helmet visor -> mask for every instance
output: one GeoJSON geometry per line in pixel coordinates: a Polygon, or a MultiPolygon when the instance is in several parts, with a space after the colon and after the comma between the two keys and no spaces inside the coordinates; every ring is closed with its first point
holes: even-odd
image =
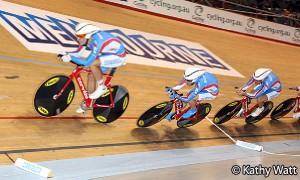
{"type": "Polygon", "coordinates": [[[74,35],[78,38],[85,38],[86,34],[76,34],[74,35]]]}
{"type": "Polygon", "coordinates": [[[187,82],[192,82],[194,80],[190,80],[186,79],[187,82]]]}

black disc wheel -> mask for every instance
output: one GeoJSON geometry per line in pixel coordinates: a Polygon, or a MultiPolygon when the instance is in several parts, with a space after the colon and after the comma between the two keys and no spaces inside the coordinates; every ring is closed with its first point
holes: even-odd
{"type": "Polygon", "coordinates": [[[213,122],[216,124],[221,124],[226,122],[233,118],[239,112],[242,107],[242,102],[240,101],[233,101],[225,106],[217,112],[213,119],[213,122]]]}
{"type": "Polygon", "coordinates": [[[274,109],[271,114],[271,118],[272,120],[276,120],[280,118],[285,116],[287,114],[295,107],[296,103],[296,98],[291,98],[289,99],[288,99],[282,102],[277,106],[274,109]]]}
{"type": "Polygon", "coordinates": [[[94,104],[103,105],[110,105],[111,101],[111,95],[109,94],[112,94],[112,98],[114,102],[114,107],[111,108],[107,107],[94,107],[93,110],[93,115],[95,120],[101,123],[110,123],[116,120],[124,113],[128,106],[129,102],[129,93],[127,89],[124,87],[119,85],[117,86],[112,86],[110,90],[106,93],[97,99],[94,104]]]}
{"type": "Polygon", "coordinates": [[[59,93],[69,80],[70,78],[64,75],[58,75],[47,79],[44,83],[42,83],[35,93],[34,102],[34,107],[37,113],[43,116],[49,117],[57,115],[63,112],[71,103],[75,95],[75,87],[73,81],[70,81],[70,82],[65,89],[61,95],[62,96],[56,97],[55,95],[59,93]]]}
{"type": "Polygon", "coordinates": [[[148,127],[153,125],[159,122],[165,118],[171,111],[173,107],[173,102],[165,101],[167,102],[164,102],[157,104],[154,106],[150,108],[139,117],[137,121],[137,126],[140,127],[148,127]]]}
{"type": "MultiPolygon", "coordinates": [[[[251,114],[251,111],[250,113],[249,111],[250,115],[247,116],[245,120],[246,123],[249,124],[253,124],[258,122],[267,116],[272,109],[273,107],[273,102],[269,101],[265,101],[263,107],[264,105],[264,109],[261,113],[261,114],[255,117],[254,118],[251,114]]],[[[254,109],[253,110],[253,111],[257,109],[256,108],[254,109]]]]}
{"type": "Polygon", "coordinates": [[[201,103],[198,107],[197,112],[198,110],[198,114],[196,118],[183,119],[177,121],[177,125],[179,128],[183,128],[190,127],[198,123],[204,119],[209,113],[211,110],[212,106],[208,103],[201,103]]]}

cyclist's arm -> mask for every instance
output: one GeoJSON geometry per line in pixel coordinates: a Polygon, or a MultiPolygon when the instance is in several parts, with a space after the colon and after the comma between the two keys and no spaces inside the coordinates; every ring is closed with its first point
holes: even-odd
{"type": "Polygon", "coordinates": [[[79,57],[82,55],[85,50],[86,46],[80,46],[77,48],[78,49],[72,52],[68,52],[68,54],[72,56],[79,57]]]}
{"type": "Polygon", "coordinates": [[[76,64],[80,64],[85,66],[89,66],[100,54],[100,50],[102,49],[102,44],[101,44],[97,46],[97,43],[100,43],[95,41],[94,42],[91,47],[92,47],[90,55],[85,59],[79,58],[80,57],[71,56],[71,61],[75,62],[76,64]]]}
{"type": "Polygon", "coordinates": [[[252,99],[257,98],[264,94],[268,89],[267,85],[264,83],[262,83],[258,85],[254,88],[255,92],[251,93],[246,93],[246,96],[252,99]]]}
{"type": "Polygon", "coordinates": [[[296,86],[294,86],[289,88],[289,89],[294,90],[295,90],[299,91],[300,89],[300,85],[296,86]]]}
{"type": "Polygon", "coordinates": [[[178,99],[182,101],[187,103],[188,102],[196,97],[200,91],[200,86],[196,85],[195,88],[194,88],[189,92],[187,96],[179,97],[177,97],[178,99]]]}
{"type": "Polygon", "coordinates": [[[298,86],[289,87],[290,90],[294,90],[298,91],[297,95],[300,96],[300,85],[298,86]]]}
{"type": "Polygon", "coordinates": [[[182,78],[180,82],[179,81],[178,85],[174,86],[172,89],[176,91],[180,90],[180,89],[186,85],[186,81],[185,78],[182,78]]]}
{"type": "Polygon", "coordinates": [[[254,84],[255,81],[253,77],[251,77],[249,81],[242,87],[242,90],[245,91],[254,84]]]}
{"type": "Polygon", "coordinates": [[[71,61],[75,62],[76,64],[85,65],[83,66],[88,66],[98,57],[92,54],[94,53],[92,53],[85,59],[73,56],[71,56],[71,61]]]}

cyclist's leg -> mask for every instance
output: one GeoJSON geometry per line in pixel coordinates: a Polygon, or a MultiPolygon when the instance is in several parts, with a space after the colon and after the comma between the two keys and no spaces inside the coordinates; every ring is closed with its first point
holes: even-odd
{"type": "Polygon", "coordinates": [[[216,98],[218,93],[212,93],[205,91],[201,91],[198,93],[198,97],[196,96],[193,100],[189,101],[192,103],[190,103],[191,109],[189,110],[185,113],[184,113],[182,117],[185,118],[189,118],[195,115],[197,110],[196,108],[196,104],[197,98],[199,101],[206,100],[212,100],[216,98]]]}
{"type": "Polygon", "coordinates": [[[100,59],[96,59],[90,64],[90,68],[93,74],[96,81],[102,80],[102,72],[100,68],[101,64],[101,63],[100,59]]]}
{"type": "Polygon", "coordinates": [[[100,59],[95,59],[95,61],[91,63],[90,68],[92,72],[97,83],[97,87],[95,91],[94,92],[90,94],[90,98],[92,99],[96,99],[98,98],[106,92],[107,92],[107,87],[104,85],[102,77],[102,72],[100,68],[101,63],[100,59]]]}
{"type": "MultiPolygon", "coordinates": [[[[169,122],[175,119],[175,112],[170,112],[166,117],[166,118],[169,122]]],[[[187,103],[180,101],[179,104],[180,102],[180,106],[178,108],[181,110],[185,108],[187,104],[187,103]]]]}
{"type": "Polygon", "coordinates": [[[263,106],[264,102],[268,100],[268,98],[266,94],[264,94],[262,95],[255,100],[257,100],[258,108],[257,108],[250,114],[254,117],[257,117],[262,111],[263,113],[264,108],[263,106]]]}
{"type": "Polygon", "coordinates": [[[261,109],[263,106],[264,102],[268,100],[268,96],[265,94],[262,95],[256,99],[257,101],[257,103],[261,109]]]}
{"type": "Polygon", "coordinates": [[[166,117],[166,119],[169,121],[171,121],[176,118],[174,116],[175,114],[175,112],[170,112],[166,117]]]}
{"type": "Polygon", "coordinates": [[[262,111],[263,113],[264,108],[264,106],[263,108],[264,102],[265,102],[272,99],[276,97],[280,94],[280,92],[272,90],[273,89],[270,89],[266,91],[265,94],[264,94],[257,98],[257,102],[259,106],[256,110],[251,113],[251,115],[255,117],[259,115],[262,111]]]}
{"type": "Polygon", "coordinates": [[[94,75],[97,82],[98,82],[98,86],[95,92],[89,96],[91,96],[90,99],[96,99],[102,95],[106,92],[107,92],[107,88],[104,84],[102,78],[102,73],[100,67],[100,66],[104,68],[116,68],[121,66],[125,64],[125,57],[120,57],[116,55],[108,54],[103,54],[91,64],[91,69],[94,75]],[[99,75],[99,71],[101,75],[100,77],[99,75]],[[96,72],[96,76],[95,74],[96,72]]]}
{"type": "MultiPolygon", "coordinates": [[[[299,119],[300,117],[300,111],[299,113],[300,105],[300,101],[298,98],[297,102],[298,100],[298,108],[297,106],[294,111],[295,115],[294,113],[293,118],[299,119]]],[[[300,91],[298,91],[297,95],[300,96],[300,91]]],[[[300,86],[298,87],[299,89],[300,87],[300,86]]]]}
{"type": "Polygon", "coordinates": [[[88,73],[87,78],[87,89],[89,94],[90,94],[95,91],[96,85],[96,81],[94,76],[93,73],[88,73]]]}
{"type": "MultiPolygon", "coordinates": [[[[87,78],[87,90],[89,94],[90,94],[95,91],[96,84],[94,83],[96,82],[94,77],[93,73],[88,73],[87,78]]],[[[85,101],[83,100],[80,105],[76,110],[77,113],[85,113],[86,110],[91,109],[93,103],[90,104],[90,107],[86,107],[85,101]]]]}
{"type": "MultiPolygon", "coordinates": [[[[299,112],[300,108],[300,99],[297,99],[298,103],[298,107],[296,107],[294,111],[295,115],[294,113],[293,118],[299,119],[300,117],[300,110],[299,112]]],[[[298,91],[297,95],[300,96],[300,91],[298,91]]],[[[300,89],[300,85],[299,87],[296,88],[300,89]]]]}
{"type": "MultiPolygon", "coordinates": [[[[253,111],[252,111],[251,115],[254,117],[258,116],[264,109],[263,105],[266,100],[267,102],[267,98],[266,94],[261,95],[260,97],[256,98],[257,104],[258,104],[258,108],[257,108],[253,111]]],[[[257,82],[255,82],[255,85],[258,85],[253,89],[252,89],[250,93],[253,94],[259,90],[259,88],[261,88],[257,82]]]]}
{"type": "Polygon", "coordinates": [[[282,91],[275,91],[271,89],[270,89],[266,91],[265,95],[267,96],[267,100],[269,100],[269,101],[274,98],[278,96],[281,92],[282,91]]]}
{"type": "MultiPolygon", "coordinates": [[[[202,92],[198,92],[200,93],[193,99],[188,102],[190,107],[192,108],[190,109],[196,109],[197,98],[198,100],[199,96],[198,95],[202,92]]],[[[190,90],[188,94],[187,92],[187,95],[184,97],[188,97],[192,92],[193,94],[194,88],[190,90]]],[[[187,104],[186,102],[185,105],[187,104]]]]}

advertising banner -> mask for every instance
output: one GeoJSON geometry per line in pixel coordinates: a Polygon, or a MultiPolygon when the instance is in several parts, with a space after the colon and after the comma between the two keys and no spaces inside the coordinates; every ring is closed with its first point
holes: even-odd
{"type": "Polygon", "coordinates": [[[183,0],[178,1],[170,0],[104,0],[106,1],[124,5],[125,6],[163,15],[178,18],[187,21],[217,28],[245,34],[269,39],[289,43],[289,44],[300,45],[300,29],[284,25],[250,17],[206,6],[198,4],[183,0]]]}
{"type": "Polygon", "coordinates": [[[74,33],[75,25],[79,22],[88,22],[96,25],[102,28],[103,30],[111,33],[118,37],[124,43],[127,54],[126,62],[130,63],[185,70],[187,67],[194,66],[199,67],[207,70],[213,73],[231,76],[243,77],[240,73],[235,70],[229,65],[206,48],[198,43],[143,32],[91,21],[86,20],[55,13],[3,1],[0,1],[0,24],[4,27],[29,50],[50,53],[56,53],[60,51],[74,51],[78,45],[74,33]]]}

